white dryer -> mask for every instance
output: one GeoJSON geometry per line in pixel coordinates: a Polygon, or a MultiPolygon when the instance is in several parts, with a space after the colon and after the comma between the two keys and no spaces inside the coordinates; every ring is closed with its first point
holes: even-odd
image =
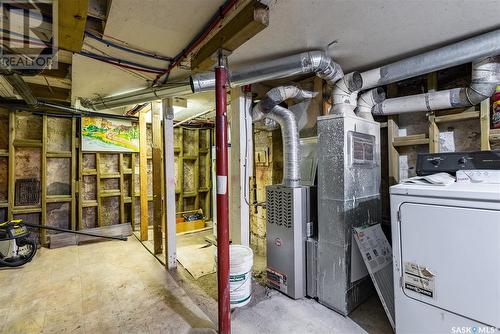
{"type": "Polygon", "coordinates": [[[391,204],[393,252],[394,264],[395,314],[396,333],[496,333],[500,327],[500,184],[455,183],[448,186],[414,185],[399,184],[390,188],[391,204]]]}

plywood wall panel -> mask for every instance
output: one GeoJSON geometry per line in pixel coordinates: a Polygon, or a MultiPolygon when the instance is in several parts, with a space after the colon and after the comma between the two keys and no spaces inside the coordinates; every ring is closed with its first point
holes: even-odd
{"type": "Polygon", "coordinates": [[[94,228],[98,225],[96,224],[97,212],[97,208],[95,207],[84,207],[86,208],[82,208],[82,217],[83,215],[82,222],[82,229],[87,229],[94,228]]]}
{"type": "Polygon", "coordinates": [[[41,150],[38,148],[30,148],[20,147],[15,149],[15,179],[34,178],[40,180],[41,174],[41,150]]]}
{"type": "Polygon", "coordinates": [[[119,154],[101,154],[100,157],[100,169],[101,173],[118,173],[119,171],[119,154]]]}
{"type": "Polygon", "coordinates": [[[22,113],[18,112],[16,115],[15,127],[16,135],[16,139],[41,140],[42,138],[42,117],[30,114],[31,113],[22,113]]]}
{"type": "Polygon", "coordinates": [[[47,195],[71,195],[71,159],[67,158],[47,158],[47,176],[46,181],[47,191],[47,195]]]}
{"type": "Polygon", "coordinates": [[[103,226],[119,224],[120,222],[120,214],[119,216],[120,208],[120,202],[118,197],[109,197],[105,198],[102,198],[102,205],[101,212],[102,218],[101,225],[103,226]]]}
{"type": "MultiPolygon", "coordinates": [[[[47,208],[46,225],[60,228],[69,229],[71,228],[70,223],[70,203],[48,203],[47,208]]],[[[48,231],[48,235],[49,234],[59,233],[52,231],[48,231]]]]}
{"type": "Polygon", "coordinates": [[[70,119],[49,117],[47,119],[47,152],[67,151],[71,151],[72,120],[70,119]]]}
{"type": "Polygon", "coordinates": [[[85,200],[96,200],[97,196],[96,187],[96,176],[90,175],[84,175],[82,181],[82,199],[85,200]]]}
{"type": "Polygon", "coordinates": [[[96,169],[96,155],[93,153],[83,153],[82,158],[82,166],[84,170],[96,169]]]}

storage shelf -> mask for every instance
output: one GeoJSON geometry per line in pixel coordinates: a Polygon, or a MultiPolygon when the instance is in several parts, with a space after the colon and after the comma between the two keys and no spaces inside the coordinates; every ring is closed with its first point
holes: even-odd
{"type": "Polygon", "coordinates": [[[465,121],[463,120],[479,119],[480,117],[480,111],[474,111],[476,110],[468,111],[470,110],[459,113],[447,115],[440,116],[436,116],[434,120],[437,124],[441,123],[450,122],[465,121]]]}
{"type": "Polygon", "coordinates": [[[419,134],[415,135],[411,135],[407,136],[395,137],[393,140],[393,146],[396,147],[406,146],[421,145],[425,145],[429,144],[429,139],[428,137],[427,139],[425,134],[419,134]]]}

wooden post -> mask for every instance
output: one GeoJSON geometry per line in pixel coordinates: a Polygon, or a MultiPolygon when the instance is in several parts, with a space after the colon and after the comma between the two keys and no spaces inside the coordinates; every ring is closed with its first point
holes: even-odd
{"type": "Polygon", "coordinates": [[[248,246],[250,241],[249,200],[249,177],[253,175],[253,144],[252,123],[250,113],[251,97],[238,87],[231,90],[231,126],[230,128],[232,141],[231,145],[230,174],[230,192],[232,195],[230,198],[229,220],[231,237],[232,243],[248,246]]]}
{"type": "MultiPolygon", "coordinates": [[[[41,221],[40,225],[46,225],[47,208],[46,210],[47,194],[46,180],[47,172],[47,116],[43,114],[42,119],[42,140],[41,163],[41,221]]],[[[40,229],[40,237],[42,245],[47,245],[47,231],[44,229],[40,229]]]]}
{"type": "Polygon", "coordinates": [[[148,241],[148,196],[147,173],[147,130],[145,114],[144,112],[140,112],[139,114],[140,148],[139,159],[140,174],[139,172],[140,182],[140,241],[148,241]]]}
{"type": "Polygon", "coordinates": [[[13,219],[13,213],[15,197],[15,149],[14,145],[15,135],[15,122],[16,112],[10,110],[9,115],[9,148],[8,181],[8,218],[9,220],[13,219]]]}
{"type": "Polygon", "coordinates": [[[124,161],[123,157],[123,153],[119,153],[119,169],[120,177],[119,181],[120,187],[120,224],[124,224],[125,222],[125,200],[124,179],[124,167],[123,165],[124,161]]]}
{"type": "Polygon", "coordinates": [[[97,209],[96,207],[97,213],[97,227],[99,227],[103,224],[102,217],[102,209],[101,188],[101,182],[100,159],[100,153],[96,153],[96,160],[95,158],[96,164],[96,191],[97,209]]]}
{"type": "MultiPolygon", "coordinates": [[[[394,145],[394,141],[398,136],[399,128],[397,122],[398,116],[388,116],[388,154],[389,162],[388,166],[389,174],[389,185],[397,184],[399,181],[399,153],[397,149],[394,145]]],[[[388,97],[397,97],[397,86],[391,83],[388,87],[388,97]]]]}
{"type": "Polygon", "coordinates": [[[162,187],[163,183],[162,166],[163,155],[162,150],[162,140],[160,110],[156,105],[152,105],[152,155],[153,177],[153,231],[154,253],[160,255],[163,251],[162,228],[163,222],[163,208],[162,187]]]}
{"type": "Polygon", "coordinates": [[[130,192],[130,196],[131,200],[130,205],[130,217],[132,229],[134,232],[136,227],[135,214],[135,202],[136,198],[135,187],[135,165],[136,153],[132,153],[131,158],[131,176],[130,181],[131,185],[130,192]]]}
{"type": "Polygon", "coordinates": [[[76,207],[76,194],[78,182],[76,181],[77,177],[77,173],[76,166],[77,162],[76,157],[76,128],[77,124],[76,119],[73,116],[71,126],[72,126],[71,131],[71,190],[71,214],[70,212],[71,218],[71,230],[77,230],[76,207]]]}
{"type": "MultiPolygon", "coordinates": [[[[429,142],[429,153],[439,153],[439,129],[435,121],[435,113],[430,114],[428,119],[429,123],[428,122],[429,142]]],[[[427,75],[427,92],[433,92],[437,90],[437,72],[432,72],[427,75]]]]}
{"type": "MultiPolygon", "coordinates": [[[[174,148],[173,112],[173,102],[171,98],[162,100],[163,120],[164,142],[164,155],[165,191],[165,238],[166,265],[167,269],[173,269],[177,267],[176,254],[176,216],[175,193],[174,148]]],[[[179,163],[182,163],[182,159],[178,159],[179,163]]]]}
{"type": "Polygon", "coordinates": [[[481,139],[481,150],[491,150],[490,143],[490,98],[489,98],[481,102],[480,107],[480,119],[481,139]]]}

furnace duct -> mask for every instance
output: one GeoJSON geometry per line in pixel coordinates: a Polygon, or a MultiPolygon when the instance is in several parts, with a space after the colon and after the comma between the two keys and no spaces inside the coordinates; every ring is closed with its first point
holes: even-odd
{"type": "Polygon", "coordinates": [[[300,172],[299,159],[300,155],[298,126],[293,112],[278,105],[288,99],[309,99],[314,97],[317,93],[306,91],[294,86],[285,86],[271,89],[266,95],[267,96],[252,108],[252,118],[254,122],[257,122],[269,119],[279,124],[281,128],[283,143],[284,171],[283,180],[283,185],[289,187],[300,187],[300,172]]]}
{"type": "Polygon", "coordinates": [[[496,85],[500,83],[500,56],[485,58],[473,63],[472,70],[472,78],[470,86],[465,88],[457,88],[441,91],[431,92],[423,94],[388,99],[373,106],[372,111],[373,115],[389,115],[414,112],[431,111],[454,108],[461,108],[473,106],[490,97],[494,93],[496,85]]]}
{"type": "Polygon", "coordinates": [[[357,98],[358,92],[362,86],[362,78],[359,72],[351,72],[343,77],[335,83],[332,93],[332,99],[333,101],[332,108],[329,113],[352,113],[357,105],[357,98]]]}
{"type": "MultiPolygon", "coordinates": [[[[336,63],[325,53],[321,51],[310,51],[281,58],[245,66],[229,73],[229,80],[232,87],[245,85],[275,79],[288,77],[301,74],[315,73],[319,77],[325,80],[329,85],[333,85],[336,81],[343,77],[343,73],[340,65],[336,63]]],[[[215,76],[213,72],[207,72],[190,76],[191,89],[193,93],[208,91],[213,90],[215,86],[215,76]]]]}
{"type": "Polygon", "coordinates": [[[370,90],[360,95],[357,101],[357,105],[356,114],[359,117],[364,118],[368,120],[373,120],[372,111],[373,106],[385,100],[385,93],[382,88],[378,87],[370,90]]]}

